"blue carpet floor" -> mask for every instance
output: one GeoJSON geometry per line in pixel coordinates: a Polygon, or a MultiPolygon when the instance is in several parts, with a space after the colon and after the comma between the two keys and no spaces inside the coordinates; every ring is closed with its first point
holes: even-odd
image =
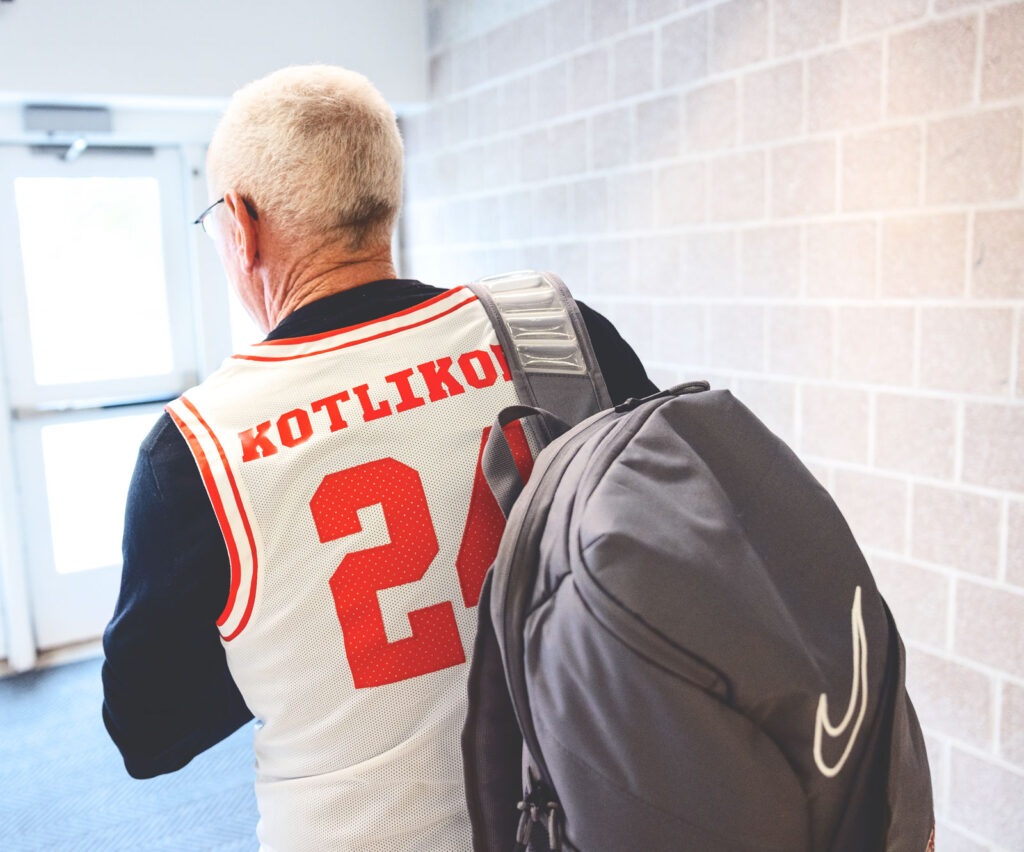
{"type": "Polygon", "coordinates": [[[132,779],[125,771],[120,755],[106,733],[100,714],[102,695],[99,659],[91,659],[0,679],[0,851],[5,852],[121,852],[253,852],[259,847],[254,834],[257,816],[253,787],[252,728],[249,724],[174,774],[146,780],[132,779]]]}

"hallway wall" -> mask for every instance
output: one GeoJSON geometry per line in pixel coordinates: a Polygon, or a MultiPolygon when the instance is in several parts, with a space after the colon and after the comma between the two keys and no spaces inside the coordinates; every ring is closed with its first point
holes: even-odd
{"type": "Polygon", "coordinates": [[[620,327],[661,385],[699,377],[731,389],[793,446],[836,497],[865,550],[907,642],[912,695],[928,736],[943,851],[1018,848],[1024,833],[1024,310],[1024,3],[951,0],[521,0],[435,0],[429,5],[430,109],[407,119],[407,272],[441,286],[521,267],[551,268],[620,327]]]}

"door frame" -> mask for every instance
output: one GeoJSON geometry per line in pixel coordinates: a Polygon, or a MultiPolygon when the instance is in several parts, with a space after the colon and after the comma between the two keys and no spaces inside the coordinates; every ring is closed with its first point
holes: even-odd
{"type": "MultiPolygon", "coordinates": [[[[5,438],[8,460],[13,454],[13,476],[8,479],[17,490],[14,515],[5,520],[20,532],[21,568],[11,593],[9,610],[27,614],[34,653],[95,637],[112,614],[120,572],[120,563],[69,574],[58,572],[53,548],[47,476],[44,469],[42,435],[44,426],[104,419],[138,412],[158,414],[159,406],[146,405],[147,400],[174,398],[197,381],[197,364],[187,209],[190,201],[182,184],[183,160],[181,149],[112,146],[90,156],[88,151],[72,163],[60,160],[60,145],[40,151],[27,146],[0,148],[0,219],[12,224],[0,238],[0,325],[3,329],[3,362],[8,365],[4,400],[8,421],[5,438]],[[164,305],[172,360],[169,371],[140,377],[96,378],[67,384],[39,384],[35,377],[30,308],[15,197],[15,181],[20,177],[88,179],[98,177],[156,179],[164,305]],[[111,403],[124,404],[114,411],[105,407],[111,403]]],[[[23,621],[12,626],[21,633],[25,626],[23,621]]]]}
{"type": "Polygon", "coordinates": [[[26,670],[35,665],[37,654],[30,604],[26,567],[17,507],[17,500],[13,464],[13,443],[11,439],[11,421],[3,359],[0,357],[0,602],[4,611],[5,655],[10,666],[17,671],[26,670]]]}
{"type": "MultiPolygon", "coordinates": [[[[107,146],[147,146],[173,149],[181,157],[178,184],[186,213],[206,207],[205,157],[207,145],[226,102],[221,99],[114,99],[110,101],[116,131],[90,141],[107,146]]],[[[0,625],[0,665],[20,672],[36,666],[38,654],[27,569],[26,545],[20,520],[20,494],[15,476],[13,423],[7,360],[0,351],[0,607],[3,613],[0,625]]],[[[232,352],[227,283],[212,245],[196,228],[189,228],[179,270],[191,290],[193,339],[197,381],[209,375],[232,352]]],[[[72,142],[76,135],[24,131],[21,125],[22,101],[0,98],[0,148],[72,142]]]]}

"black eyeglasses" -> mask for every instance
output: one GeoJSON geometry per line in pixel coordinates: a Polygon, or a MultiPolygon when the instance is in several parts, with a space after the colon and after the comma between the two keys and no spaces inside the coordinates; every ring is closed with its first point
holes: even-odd
{"type": "Polygon", "coordinates": [[[216,206],[225,201],[224,196],[208,206],[205,210],[202,211],[192,224],[201,226],[203,230],[207,235],[212,236],[206,222],[207,217],[216,206]]]}
{"type": "MultiPolygon", "coordinates": [[[[191,224],[200,225],[205,233],[210,236],[213,236],[208,226],[206,221],[209,215],[214,208],[225,201],[225,197],[222,197],[211,204],[203,211],[199,215],[191,224]]],[[[247,211],[253,220],[258,220],[258,216],[256,211],[247,199],[242,199],[247,211]]]]}

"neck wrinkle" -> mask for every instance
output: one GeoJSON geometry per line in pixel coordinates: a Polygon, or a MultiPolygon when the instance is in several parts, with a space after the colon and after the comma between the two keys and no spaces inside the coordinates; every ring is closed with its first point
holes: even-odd
{"type": "Polygon", "coordinates": [[[275,286],[273,280],[264,282],[264,289],[268,320],[271,328],[276,328],[284,318],[299,308],[316,300],[375,281],[397,278],[390,254],[390,246],[374,256],[351,260],[306,263],[288,270],[280,270],[272,278],[281,283],[275,286]]]}

